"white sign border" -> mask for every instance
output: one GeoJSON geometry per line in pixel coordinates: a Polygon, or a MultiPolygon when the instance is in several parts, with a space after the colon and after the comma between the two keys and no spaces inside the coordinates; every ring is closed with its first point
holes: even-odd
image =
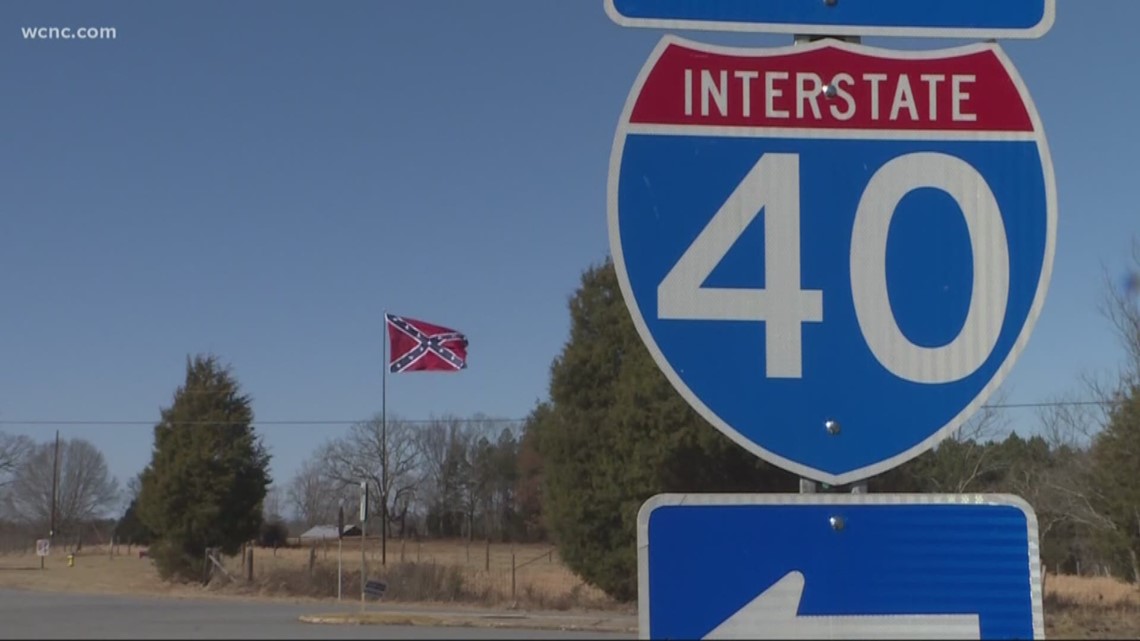
{"type": "Polygon", "coordinates": [[[822,493],[808,494],[771,493],[767,494],[726,493],[661,493],[653,496],[643,503],[637,515],[638,613],[638,639],[650,639],[649,584],[648,566],[649,552],[648,526],[652,512],[658,508],[687,505],[713,506],[764,505],[835,505],[854,506],[877,505],[981,505],[1017,507],[1026,516],[1029,557],[1030,589],[1034,639],[1045,639],[1043,579],[1040,558],[1040,543],[1038,522],[1034,509],[1027,501],[1016,495],[994,493],[960,494],[883,493],[877,494],[822,493]]]}
{"type": "Polygon", "coordinates": [[[891,37],[903,37],[1003,39],[1036,39],[1042,37],[1051,30],[1056,18],[1056,0],[1046,0],[1042,18],[1034,27],[1024,28],[919,27],[915,26],[894,27],[884,26],[850,26],[811,24],[773,23],[733,21],[707,21],[684,19],[631,18],[620,13],[612,0],[604,0],[605,11],[611,20],[622,27],[733,32],[738,33],[764,33],[797,35],[891,37]]]}
{"type": "MultiPolygon", "coordinates": [[[[672,385],[699,415],[746,450],[769,463],[802,477],[833,485],[844,485],[863,480],[890,470],[922,454],[958,430],[1001,386],[1028,342],[1045,302],[1054,265],[1058,211],[1058,202],[1054,166],[1040,116],[1023,80],[1002,48],[996,43],[978,43],[944,49],[899,51],[830,39],[780,47],[751,48],[704,44],[666,33],[661,39],[641,69],[629,93],[618,123],[611,152],[607,191],[607,209],[610,249],[621,292],[636,329],[657,365],[672,385]],[[1043,262],[1034,298],[1020,333],[1001,365],[974,399],[944,426],[909,449],[870,465],[835,475],[788,459],[756,444],[727,423],[690,390],[661,351],[648,328],[634,297],[622,251],[618,202],[622,158],[627,135],[637,126],[630,124],[631,114],[645,82],[661,56],[672,45],[720,55],[767,57],[805,53],[816,49],[833,48],[860,54],[899,59],[938,59],[992,51],[1005,68],[1021,97],[1033,127],[1032,137],[1037,141],[1046,192],[1046,226],[1043,262]]],[[[815,138],[828,140],[834,136],[821,128],[815,138]]],[[[1010,140],[1024,139],[1023,135],[1011,133],[1010,140]]],[[[892,133],[885,131],[880,138],[890,138],[892,133]]],[[[938,134],[932,134],[930,140],[939,140],[938,134]]],[[[984,138],[994,139],[993,133],[984,138]]]]}

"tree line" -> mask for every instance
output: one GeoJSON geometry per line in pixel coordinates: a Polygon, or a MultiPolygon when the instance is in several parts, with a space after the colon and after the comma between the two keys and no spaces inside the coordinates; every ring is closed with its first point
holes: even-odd
{"type": "Polygon", "coordinates": [[[425,421],[378,417],[353,425],[345,435],[329,440],[309,457],[285,487],[285,501],[292,510],[298,527],[336,524],[338,508],[344,507],[347,523],[354,523],[360,498],[360,482],[366,482],[377,506],[370,513],[371,528],[380,528],[381,515],[386,513],[385,534],[390,537],[435,537],[524,541],[543,540],[545,533],[538,515],[538,490],[534,478],[523,474],[535,454],[527,449],[519,423],[480,416],[469,418],[445,416],[425,421]]]}

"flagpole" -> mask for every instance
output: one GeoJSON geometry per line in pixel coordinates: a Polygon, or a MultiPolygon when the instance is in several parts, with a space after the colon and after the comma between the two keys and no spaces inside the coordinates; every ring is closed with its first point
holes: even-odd
{"type": "Polygon", "coordinates": [[[388,325],[388,315],[385,310],[384,317],[383,348],[384,359],[384,367],[382,377],[382,415],[381,438],[381,463],[382,467],[381,476],[382,487],[380,493],[381,505],[381,558],[382,566],[386,566],[387,503],[387,485],[388,481],[386,427],[386,387],[387,373],[390,365],[388,351],[388,345],[390,341],[388,325]]]}

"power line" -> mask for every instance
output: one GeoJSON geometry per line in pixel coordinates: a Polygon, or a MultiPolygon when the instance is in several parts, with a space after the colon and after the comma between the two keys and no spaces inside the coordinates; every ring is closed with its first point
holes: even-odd
{"type": "MultiPolygon", "coordinates": [[[[84,419],[62,420],[36,419],[0,419],[0,426],[155,426],[159,421],[151,420],[92,420],[84,419]]],[[[991,404],[982,406],[982,409],[1032,409],[1083,406],[1110,406],[1123,402],[1111,400],[1085,400],[1081,401],[1057,401],[991,404]]],[[[256,420],[252,422],[252,426],[347,426],[370,423],[372,418],[354,420],[342,419],[256,420]]],[[[456,422],[467,424],[475,423],[492,424],[524,423],[527,418],[456,418],[443,418],[415,419],[392,419],[399,422],[416,425],[456,422]]],[[[175,421],[172,425],[217,425],[220,421],[175,421]]]]}
{"type": "Polygon", "coordinates": [[[1088,401],[1067,401],[1045,402],[1013,403],[1007,403],[988,405],[983,406],[983,408],[996,409],[1046,408],[1073,406],[1104,406],[1117,404],[1122,401],[1102,400],[1090,400],[1088,401]]]}
{"type": "MultiPolygon", "coordinates": [[[[154,426],[160,422],[152,420],[79,420],[17,419],[19,420],[0,420],[0,426],[8,425],[13,426],[154,426]]],[[[280,426],[284,425],[301,426],[338,426],[364,424],[370,423],[374,419],[350,420],[336,419],[318,420],[256,420],[250,423],[254,426],[280,426]]],[[[517,423],[525,422],[526,419],[480,418],[438,419],[418,419],[406,420],[389,418],[390,422],[410,424],[447,423],[451,422],[494,424],[517,423]]],[[[218,425],[224,421],[197,420],[199,421],[176,421],[168,424],[181,426],[204,425],[218,425]]]]}

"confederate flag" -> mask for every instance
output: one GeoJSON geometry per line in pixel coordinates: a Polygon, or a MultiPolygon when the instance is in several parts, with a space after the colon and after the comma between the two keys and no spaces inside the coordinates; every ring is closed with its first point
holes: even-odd
{"type": "Polygon", "coordinates": [[[386,314],[386,323],[390,342],[389,371],[395,373],[414,371],[453,371],[466,369],[466,352],[468,344],[467,338],[459,331],[413,319],[390,314],[386,314]]]}

